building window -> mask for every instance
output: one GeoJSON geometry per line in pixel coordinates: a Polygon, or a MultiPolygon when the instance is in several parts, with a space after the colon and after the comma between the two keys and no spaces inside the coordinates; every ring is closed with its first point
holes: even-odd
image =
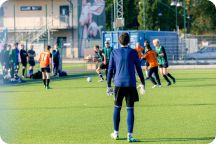
{"type": "Polygon", "coordinates": [[[42,6],[21,6],[20,9],[22,11],[41,11],[42,10],[42,6]]]}
{"type": "Polygon", "coordinates": [[[41,11],[42,9],[42,7],[40,6],[32,6],[31,9],[32,7],[32,11],[41,11]]]}

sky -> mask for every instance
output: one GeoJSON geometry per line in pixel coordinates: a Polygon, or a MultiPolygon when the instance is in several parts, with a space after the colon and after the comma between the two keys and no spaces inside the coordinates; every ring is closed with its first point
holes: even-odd
{"type": "Polygon", "coordinates": [[[208,0],[211,1],[216,7],[216,0],[208,0]]]}
{"type": "Polygon", "coordinates": [[[0,8],[2,4],[6,1],[8,0],[0,0],[0,8]]]}

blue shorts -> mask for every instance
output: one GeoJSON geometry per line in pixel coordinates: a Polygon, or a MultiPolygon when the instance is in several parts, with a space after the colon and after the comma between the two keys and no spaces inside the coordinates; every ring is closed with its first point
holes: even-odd
{"type": "Polygon", "coordinates": [[[140,61],[141,66],[145,66],[146,64],[146,60],[142,59],[140,61]]]}

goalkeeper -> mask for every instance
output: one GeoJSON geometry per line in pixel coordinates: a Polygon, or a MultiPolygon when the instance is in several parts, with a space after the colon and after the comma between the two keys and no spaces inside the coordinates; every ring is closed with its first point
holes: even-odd
{"type": "Polygon", "coordinates": [[[120,113],[123,99],[125,98],[126,102],[127,110],[127,119],[128,133],[127,140],[130,142],[136,142],[137,140],[132,136],[134,124],[134,102],[139,101],[139,98],[138,93],[136,88],[135,67],[140,78],[142,84],[138,87],[140,87],[140,93],[143,94],[145,93],[145,88],[144,90],[145,83],[143,74],[141,69],[140,62],[137,52],[129,47],[130,38],[128,33],[122,33],[120,37],[119,38],[119,42],[121,46],[121,48],[113,50],[111,54],[108,71],[107,82],[108,86],[107,90],[107,94],[110,95],[113,93],[113,91],[111,87],[111,80],[113,76],[113,73],[115,73],[114,80],[115,87],[114,92],[114,111],[113,116],[114,127],[114,131],[115,132],[111,133],[111,138],[116,139],[120,138],[119,137],[119,133],[120,113]]]}

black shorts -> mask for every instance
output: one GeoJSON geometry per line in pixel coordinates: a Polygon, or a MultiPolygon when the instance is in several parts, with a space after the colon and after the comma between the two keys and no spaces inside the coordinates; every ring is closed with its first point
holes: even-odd
{"type": "Polygon", "coordinates": [[[50,71],[50,67],[44,67],[46,68],[41,68],[42,73],[43,72],[50,73],[51,69],[50,71]]]}
{"type": "Polygon", "coordinates": [[[27,65],[27,61],[21,61],[22,66],[26,67],[27,65]]]}
{"type": "Polygon", "coordinates": [[[163,63],[165,64],[159,64],[159,68],[168,68],[169,64],[168,66],[168,63],[163,63]]]}
{"type": "Polygon", "coordinates": [[[30,60],[29,63],[30,66],[35,66],[35,61],[34,60],[30,60]]]}
{"type": "Polygon", "coordinates": [[[99,69],[108,69],[108,64],[105,65],[104,63],[101,63],[99,67],[101,68],[99,69]]]}
{"type": "Polygon", "coordinates": [[[134,102],[139,101],[139,98],[138,93],[136,87],[115,87],[114,94],[115,99],[114,100],[114,104],[117,106],[122,106],[122,102],[125,96],[126,103],[126,106],[129,107],[134,107],[134,102]]]}

